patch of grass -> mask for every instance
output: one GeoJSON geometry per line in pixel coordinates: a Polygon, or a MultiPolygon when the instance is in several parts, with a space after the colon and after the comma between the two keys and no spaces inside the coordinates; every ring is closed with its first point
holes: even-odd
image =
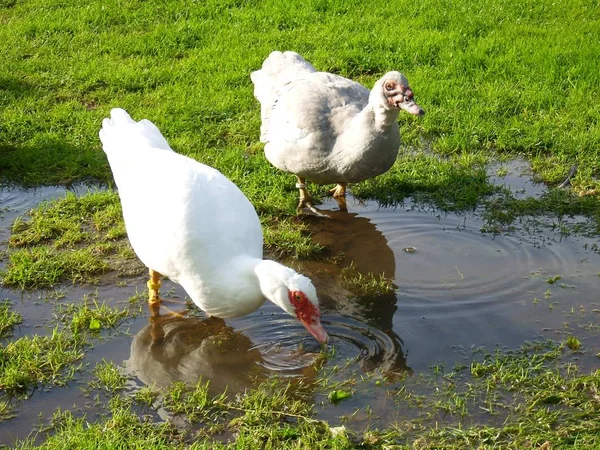
{"type": "Polygon", "coordinates": [[[159,395],[158,391],[148,386],[143,386],[138,390],[134,392],[133,398],[136,403],[141,405],[145,405],[149,407],[153,406],[159,395]]]}
{"type": "Polygon", "coordinates": [[[574,364],[564,360],[563,344],[556,342],[539,343],[528,343],[515,351],[507,352],[482,353],[474,358],[467,372],[466,366],[458,367],[446,374],[436,371],[422,382],[399,389],[396,394],[398,401],[418,410],[420,419],[410,421],[411,426],[398,426],[393,432],[379,434],[379,445],[412,445],[412,448],[426,449],[441,448],[455,450],[466,448],[536,448],[548,441],[556,448],[565,448],[576,444],[578,448],[592,449],[599,442],[597,421],[600,417],[600,404],[597,399],[600,370],[588,374],[580,373],[574,364]],[[433,426],[443,417],[449,426],[433,426]],[[455,418],[448,421],[448,415],[455,418]],[[501,425],[491,425],[500,421],[501,425]]]}
{"type": "Polygon", "coordinates": [[[39,384],[63,385],[71,379],[79,367],[75,362],[83,358],[84,354],[81,346],[66,332],[55,329],[50,336],[24,336],[15,341],[9,343],[4,347],[0,347],[0,389],[12,395],[25,393],[39,384]]]}
{"type": "Polygon", "coordinates": [[[127,381],[127,377],[121,374],[118,367],[112,362],[104,360],[97,364],[93,372],[96,379],[90,382],[90,387],[95,388],[99,388],[114,393],[123,389],[124,389],[127,381]]]}
{"type": "Polygon", "coordinates": [[[97,333],[106,329],[115,328],[120,322],[132,316],[130,308],[125,308],[111,307],[104,302],[99,303],[95,295],[89,294],[85,294],[79,303],[62,303],[57,305],[54,312],[61,322],[66,323],[72,333],[76,336],[87,333],[97,333]]]}
{"type": "Polygon", "coordinates": [[[44,202],[29,212],[29,219],[19,218],[13,223],[9,243],[10,247],[23,247],[38,244],[52,244],[54,248],[72,247],[83,241],[87,241],[92,237],[92,233],[105,232],[116,225],[123,230],[123,223],[118,195],[115,191],[92,192],[82,196],[68,192],[64,198],[51,201],[44,202]],[[69,236],[78,236],[70,240],[69,236]]]}
{"type": "Polygon", "coordinates": [[[2,277],[2,284],[9,287],[18,287],[22,289],[36,289],[53,287],[57,284],[68,281],[72,283],[95,282],[101,274],[114,270],[125,276],[138,273],[143,269],[127,241],[117,193],[110,191],[89,194],[78,197],[69,192],[64,198],[44,203],[29,212],[29,219],[19,218],[14,222],[9,240],[8,263],[2,277]]]}
{"type": "Polygon", "coordinates": [[[391,278],[388,278],[384,275],[375,275],[371,273],[363,274],[358,271],[352,263],[350,266],[343,268],[340,272],[340,279],[343,286],[354,295],[358,297],[376,296],[381,295],[390,294],[394,292],[396,288],[391,278]]]}
{"type": "Polygon", "coordinates": [[[484,198],[495,192],[497,188],[489,183],[485,169],[486,158],[482,153],[470,154],[465,152],[443,158],[437,155],[422,151],[418,151],[400,155],[392,169],[386,173],[378,177],[352,186],[352,192],[357,198],[368,199],[375,199],[384,206],[394,206],[402,203],[406,198],[411,197],[417,202],[424,203],[430,203],[443,210],[456,210],[473,209],[484,198]]]}
{"type": "Polygon", "coordinates": [[[0,301],[0,339],[4,339],[12,335],[12,328],[16,325],[20,324],[23,320],[22,316],[18,313],[11,310],[11,305],[8,300],[0,301]]]}
{"type": "Polygon", "coordinates": [[[109,270],[109,265],[94,255],[90,249],[80,249],[61,252],[57,252],[47,246],[29,248],[10,251],[8,265],[2,279],[2,285],[9,287],[17,287],[21,289],[34,289],[53,288],[56,284],[68,280],[74,283],[89,282],[95,282],[99,275],[109,270]]]}
{"type": "Polygon", "coordinates": [[[209,395],[209,383],[200,379],[196,385],[191,387],[182,382],[176,382],[172,384],[165,398],[164,403],[165,408],[175,414],[180,415],[184,415],[190,422],[207,421],[210,417],[214,417],[217,413],[216,403],[221,401],[225,397],[213,398],[209,395]]]}
{"type": "Polygon", "coordinates": [[[268,226],[263,226],[264,244],[266,249],[274,253],[279,257],[285,256],[289,256],[300,259],[305,259],[317,256],[323,251],[323,247],[316,243],[312,240],[307,225],[295,219],[280,219],[270,218],[270,220],[262,220],[268,226]]]}
{"type": "Polygon", "coordinates": [[[141,419],[131,411],[130,407],[121,403],[115,405],[113,401],[111,405],[111,415],[107,420],[96,423],[91,423],[84,417],[77,417],[70,411],[58,411],[54,416],[52,422],[53,435],[40,445],[36,445],[33,439],[23,442],[15,448],[24,449],[53,449],[57,448],[68,449],[91,449],[106,450],[118,448],[124,448],[140,450],[154,450],[181,449],[186,448],[179,439],[179,432],[169,423],[155,424],[141,419]]]}

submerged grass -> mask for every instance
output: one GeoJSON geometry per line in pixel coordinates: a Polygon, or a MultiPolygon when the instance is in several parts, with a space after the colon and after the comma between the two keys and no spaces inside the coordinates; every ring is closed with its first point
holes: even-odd
{"type": "Polygon", "coordinates": [[[11,304],[6,300],[0,302],[0,339],[4,339],[12,335],[12,330],[14,326],[20,324],[23,320],[22,316],[18,313],[11,310],[11,304]]]}

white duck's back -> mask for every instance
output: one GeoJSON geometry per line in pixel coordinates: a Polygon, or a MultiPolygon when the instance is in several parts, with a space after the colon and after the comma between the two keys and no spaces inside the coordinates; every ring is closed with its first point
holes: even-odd
{"type": "MultiPolygon", "coordinates": [[[[118,110],[116,115],[113,110],[112,120],[105,119],[100,135],[119,191],[127,233],[135,252],[146,266],[180,283],[200,307],[207,311],[212,306],[203,304],[214,287],[211,283],[223,284],[229,282],[223,276],[233,260],[239,257],[262,258],[263,245],[261,225],[254,208],[237,186],[218,171],[172,150],[157,128],[147,120],[135,122],[123,110],[118,110]]],[[[257,286],[248,286],[249,294],[261,297],[257,286]]]]}

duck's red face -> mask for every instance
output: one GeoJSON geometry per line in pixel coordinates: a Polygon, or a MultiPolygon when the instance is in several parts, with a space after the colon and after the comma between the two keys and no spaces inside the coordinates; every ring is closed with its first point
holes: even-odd
{"type": "Polygon", "coordinates": [[[302,291],[288,291],[289,300],[295,309],[297,318],[314,337],[319,343],[326,343],[328,338],[327,334],[320,322],[320,313],[318,309],[306,296],[302,291]]]}
{"type": "Polygon", "coordinates": [[[413,91],[407,86],[405,86],[393,80],[386,80],[383,85],[385,96],[389,105],[394,108],[403,109],[411,114],[423,116],[425,114],[424,110],[419,105],[415,103],[413,91]]]}

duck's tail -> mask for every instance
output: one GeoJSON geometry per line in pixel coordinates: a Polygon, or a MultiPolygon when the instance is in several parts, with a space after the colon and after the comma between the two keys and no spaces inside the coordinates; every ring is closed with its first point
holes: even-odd
{"type": "Polygon", "coordinates": [[[295,52],[289,51],[284,52],[274,51],[264,61],[261,69],[251,73],[251,79],[254,85],[254,95],[261,103],[270,101],[274,91],[278,89],[282,86],[305,74],[315,72],[317,70],[301,56],[295,52]]]}
{"type": "Polygon", "coordinates": [[[99,134],[105,153],[109,155],[125,151],[134,148],[140,149],[146,147],[157,148],[172,151],[168,143],[159,130],[153,123],[145,119],[138,122],[134,121],[126,111],[119,108],[111,109],[111,114],[110,118],[105,118],[102,123],[102,127],[99,134]]]}
{"type": "Polygon", "coordinates": [[[267,142],[268,127],[271,111],[278,97],[278,93],[281,88],[287,84],[307,74],[316,72],[316,69],[301,56],[295,52],[287,51],[286,52],[274,51],[264,61],[261,69],[251,73],[250,77],[254,85],[254,95],[261,104],[261,142],[267,142]]]}

